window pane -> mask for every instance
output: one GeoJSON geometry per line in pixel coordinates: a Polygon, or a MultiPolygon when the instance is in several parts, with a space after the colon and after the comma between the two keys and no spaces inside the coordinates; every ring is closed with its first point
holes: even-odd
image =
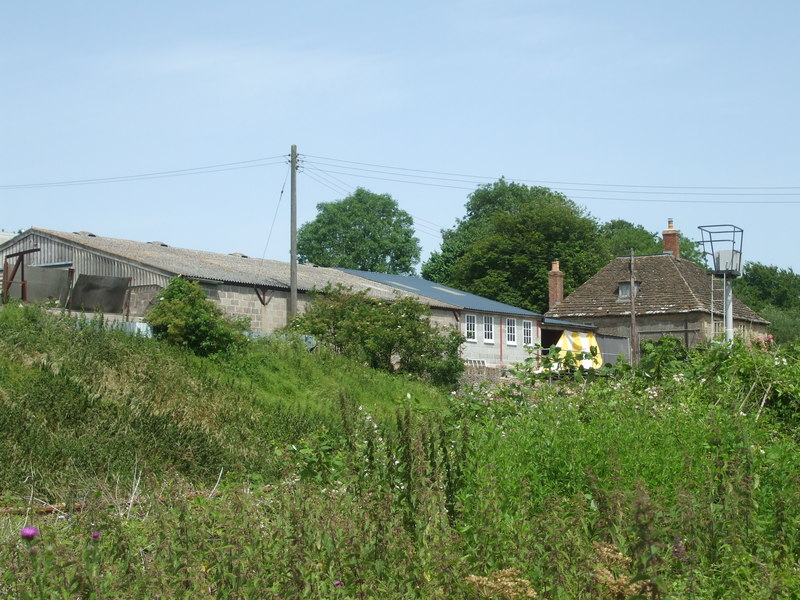
{"type": "Polygon", "coordinates": [[[531,345],[533,341],[533,329],[532,325],[533,325],[531,321],[523,321],[523,344],[527,345],[531,345]]]}
{"type": "Polygon", "coordinates": [[[494,340],[494,321],[493,317],[489,316],[484,316],[484,341],[490,342],[494,340]]]}
{"type": "Polygon", "coordinates": [[[467,340],[476,340],[476,316],[467,314],[465,318],[465,336],[467,340]]]}

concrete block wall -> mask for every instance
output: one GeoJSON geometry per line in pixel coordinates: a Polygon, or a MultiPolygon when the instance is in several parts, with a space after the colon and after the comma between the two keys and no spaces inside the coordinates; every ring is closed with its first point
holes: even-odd
{"type": "MultiPolygon", "coordinates": [[[[494,343],[487,343],[484,339],[483,319],[484,313],[469,313],[477,316],[476,340],[465,342],[462,347],[462,358],[467,361],[481,361],[488,367],[497,367],[508,366],[525,360],[529,354],[523,342],[523,321],[531,321],[533,324],[531,345],[534,346],[541,343],[540,330],[536,321],[532,319],[495,314],[487,314],[494,318],[494,343]],[[505,321],[509,318],[514,318],[516,326],[516,343],[509,343],[507,337],[507,326],[505,321]]],[[[462,316],[462,334],[466,335],[464,320],[462,316]]]]}
{"type": "MultiPolygon", "coordinates": [[[[534,319],[525,319],[514,317],[516,324],[516,344],[509,344],[506,338],[506,323],[507,315],[494,314],[494,344],[488,344],[483,341],[483,313],[468,312],[476,315],[478,322],[478,339],[474,341],[467,341],[462,344],[462,358],[467,361],[482,361],[487,367],[495,367],[506,366],[523,361],[530,356],[522,342],[522,320],[533,322],[532,338],[532,345],[540,344],[541,340],[538,335],[540,330],[534,319]],[[500,337],[500,326],[501,318],[503,323],[502,332],[502,341],[500,337]]],[[[441,327],[452,327],[458,329],[462,335],[466,335],[464,320],[464,313],[451,310],[433,309],[431,315],[431,321],[441,327]]]]}
{"type": "MultiPolygon", "coordinates": [[[[268,334],[285,327],[288,321],[289,292],[284,290],[267,290],[262,295],[266,304],[262,304],[254,288],[245,286],[227,285],[221,285],[210,291],[209,297],[220,305],[227,315],[235,317],[245,317],[250,319],[251,329],[254,333],[268,334]]],[[[298,298],[298,313],[303,314],[310,301],[308,294],[299,293],[298,298]]]]}
{"type": "Polygon", "coordinates": [[[129,304],[128,312],[131,317],[143,317],[147,312],[155,303],[156,296],[163,288],[157,284],[148,285],[134,286],[130,287],[129,304]]]}

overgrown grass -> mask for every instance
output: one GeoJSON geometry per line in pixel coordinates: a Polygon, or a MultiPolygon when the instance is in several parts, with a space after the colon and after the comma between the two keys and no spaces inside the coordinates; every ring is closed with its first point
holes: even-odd
{"type": "MultiPolygon", "coordinates": [[[[198,422],[210,441],[218,426],[235,438],[222,438],[216,451],[246,464],[273,464],[271,471],[238,471],[215,487],[217,463],[206,471],[176,468],[151,434],[155,467],[134,481],[123,477],[113,485],[120,464],[108,460],[90,478],[73,463],[66,468],[86,479],[98,478],[107,482],[83,497],[81,509],[44,515],[23,504],[0,525],[0,594],[13,598],[792,598],[800,595],[800,456],[796,435],[797,398],[790,397],[800,376],[796,355],[775,348],[718,348],[692,354],[686,363],[661,362],[657,373],[619,374],[591,381],[562,381],[549,385],[523,379],[518,385],[445,397],[409,382],[358,371],[336,372],[337,357],[296,352],[286,345],[266,346],[218,361],[197,361],[146,340],[130,341],[112,334],[102,343],[119,344],[117,358],[137,343],[160,359],[146,365],[157,373],[162,362],[182,380],[141,385],[143,401],[136,393],[112,395],[121,413],[146,405],[152,413],[157,405],[180,432],[198,422]],[[311,418],[281,432],[262,424],[262,413],[274,400],[292,398],[311,418]],[[23,525],[37,525],[41,534],[29,541],[19,537],[23,525]],[[192,397],[199,389],[215,401],[209,406],[192,397]],[[170,396],[157,403],[148,385],[170,396]],[[422,399],[419,409],[404,394],[422,399]],[[223,401],[235,404],[233,410],[216,406],[223,401]],[[367,395],[384,397],[367,404],[367,395]]],[[[3,377],[4,403],[17,397],[7,393],[12,384],[23,390],[38,372],[40,382],[60,377],[84,391],[91,377],[53,375],[52,362],[16,362],[3,377]]],[[[74,428],[75,414],[41,426],[53,434],[74,428]]],[[[72,328],[70,336],[109,336],[90,327],[72,328]]],[[[38,467],[53,482],[61,465],[38,467]]],[[[98,400],[88,393],[83,410],[87,415],[98,400]]],[[[283,402],[287,423],[293,418],[292,405],[283,402]]],[[[118,382],[132,376],[115,366],[118,382]]]]}
{"type": "Polygon", "coordinates": [[[135,473],[146,472],[199,485],[213,484],[221,469],[242,476],[252,475],[267,481],[278,478],[284,465],[273,450],[326,430],[336,431],[342,424],[337,409],[342,397],[377,414],[391,413],[396,404],[411,399],[426,407],[444,406],[445,393],[413,381],[379,373],[323,351],[310,353],[301,345],[282,340],[253,342],[248,351],[208,360],[150,339],[103,328],[100,322],[47,313],[35,306],[9,306],[0,313],[0,490],[26,496],[31,493],[54,502],[100,485],[111,486],[131,480],[135,473]]]}

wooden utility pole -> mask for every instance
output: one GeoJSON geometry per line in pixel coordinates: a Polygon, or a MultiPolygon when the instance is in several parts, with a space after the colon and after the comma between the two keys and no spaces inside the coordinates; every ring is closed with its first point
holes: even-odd
{"type": "Polygon", "coordinates": [[[636,303],[635,301],[636,293],[634,267],[634,251],[632,247],[630,250],[630,310],[631,316],[630,335],[631,365],[634,366],[638,365],[639,352],[638,335],[636,320],[636,303]]]}
{"type": "Polygon", "coordinates": [[[289,318],[294,317],[297,313],[297,184],[296,180],[297,168],[297,149],[296,145],[291,145],[291,224],[290,276],[289,318]]]}

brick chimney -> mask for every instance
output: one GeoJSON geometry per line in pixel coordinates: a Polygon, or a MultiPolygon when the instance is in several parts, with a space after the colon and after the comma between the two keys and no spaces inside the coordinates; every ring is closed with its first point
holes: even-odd
{"type": "Polygon", "coordinates": [[[671,217],[668,221],[668,228],[662,231],[663,243],[663,249],[665,253],[671,253],[675,258],[680,258],[680,231],[673,228],[673,220],[671,217]]]}
{"type": "Polygon", "coordinates": [[[562,301],[564,296],[564,274],[560,270],[559,260],[552,261],[551,269],[548,273],[549,309],[552,309],[562,301]]]}

